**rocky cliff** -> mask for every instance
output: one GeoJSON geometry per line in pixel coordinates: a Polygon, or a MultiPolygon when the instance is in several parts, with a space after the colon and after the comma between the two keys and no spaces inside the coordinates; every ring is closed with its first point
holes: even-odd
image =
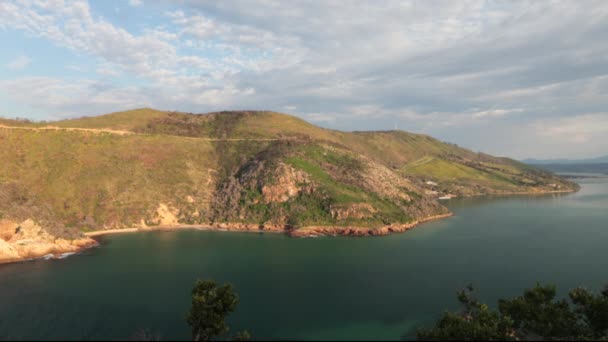
{"type": "Polygon", "coordinates": [[[74,253],[86,248],[92,247],[97,245],[96,241],[90,238],[83,236],[67,238],[62,238],[52,235],[42,227],[36,224],[33,220],[29,219],[19,223],[8,220],[0,220],[0,263],[19,261],[42,257],[55,258],[60,257],[68,253],[74,253]]]}

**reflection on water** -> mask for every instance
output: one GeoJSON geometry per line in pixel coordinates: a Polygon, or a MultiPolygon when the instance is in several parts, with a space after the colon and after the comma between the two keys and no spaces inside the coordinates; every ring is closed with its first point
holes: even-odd
{"type": "Polygon", "coordinates": [[[74,339],[127,338],[143,327],[159,333],[165,339],[189,339],[189,334],[184,319],[189,303],[190,288],[198,277],[234,283],[241,301],[230,321],[234,329],[248,329],[256,338],[293,339],[397,339],[434,320],[444,309],[456,307],[455,292],[469,283],[475,284],[482,300],[493,301],[497,298],[514,295],[538,281],[556,283],[562,292],[581,284],[597,290],[608,281],[608,228],[608,182],[604,179],[583,179],[581,191],[573,194],[455,199],[447,204],[457,214],[449,219],[428,223],[407,233],[375,238],[337,238],[291,239],[282,235],[194,231],[162,232],[109,236],[102,239],[102,246],[62,260],[38,261],[0,266],[0,339],[70,338],[74,339]]]}

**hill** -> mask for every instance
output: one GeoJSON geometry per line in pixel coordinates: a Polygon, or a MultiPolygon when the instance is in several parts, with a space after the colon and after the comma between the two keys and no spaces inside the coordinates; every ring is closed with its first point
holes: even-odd
{"type": "Polygon", "coordinates": [[[295,117],[279,113],[258,111],[220,112],[201,115],[141,109],[99,116],[45,123],[0,119],[0,246],[0,262],[2,258],[2,243],[12,256],[40,254],[44,250],[53,254],[65,250],[55,246],[55,240],[80,241],[82,233],[127,228],[173,227],[183,225],[201,225],[224,229],[266,231],[285,231],[294,236],[322,234],[343,235],[379,235],[407,229],[418,222],[450,213],[436,198],[447,195],[460,196],[488,194],[535,193],[576,190],[576,185],[545,171],[511,160],[474,152],[422,135],[398,131],[368,132],[341,132],[320,128],[295,117]],[[38,253],[24,248],[37,244],[38,253]],[[31,236],[45,236],[42,242],[31,236]]]}

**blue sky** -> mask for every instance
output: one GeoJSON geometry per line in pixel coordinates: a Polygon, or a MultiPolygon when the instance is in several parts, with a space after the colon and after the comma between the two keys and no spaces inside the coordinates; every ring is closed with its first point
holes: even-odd
{"type": "Polygon", "coordinates": [[[236,0],[228,2],[143,0],[83,1],[0,0],[0,116],[49,120],[145,107],[200,113],[234,109],[264,109],[290,113],[324,127],[344,130],[399,129],[427,134],[479,151],[517,158],[576,158],[608,154],[608,1],[335,1],[312,1],[236,0]]]}

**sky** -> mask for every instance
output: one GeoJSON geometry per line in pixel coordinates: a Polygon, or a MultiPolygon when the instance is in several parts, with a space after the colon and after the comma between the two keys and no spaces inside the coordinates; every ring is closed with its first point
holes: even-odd
{"type": "Polygon", "coordinates": [[[77,0],[0,0],[0,116],[48,120],[94,115],[142,107],[198,113],[222,110],[271,110],[292,114],[323,127],[342,130],[403,130],[425,134],[478,151],[515,158],[584,158],[608,154],[608,1],[473,1],[395,1],[313,0],[301,1],[257,0],[205,1],[123,0],[85,1],[77,0]]]}

